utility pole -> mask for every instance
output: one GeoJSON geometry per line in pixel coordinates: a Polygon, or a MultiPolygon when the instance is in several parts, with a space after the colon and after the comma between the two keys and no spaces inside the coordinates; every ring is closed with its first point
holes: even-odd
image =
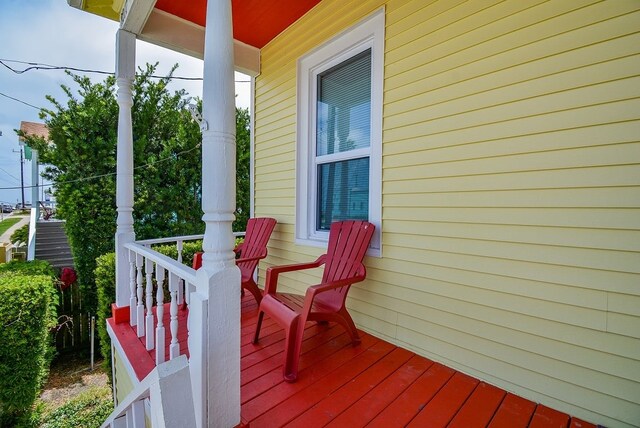
{"type": "MultiPolygon", "coordinates": [[[[20,155],[21,182],[21,187],[22,204],[21,206],[23,210],[25,207],[25,203],[24,182],[24,171],[23,173],[24,167],[23,148],[21,144],[19,151],[20,155]]],[[[13,150],[13,152],[18,152],[15,150],[13,150]]]]}

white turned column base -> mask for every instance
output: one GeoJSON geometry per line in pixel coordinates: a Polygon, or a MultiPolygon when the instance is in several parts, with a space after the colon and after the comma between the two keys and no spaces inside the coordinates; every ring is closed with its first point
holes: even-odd
{"type": "Polygon", "coordinates": [[[131,295],[130,284],[130,266],[129,251],[123,247],[124,245],[135,241],[135,235],[132,229],[129,231],[117,231],[115,235],[116,263],[116,300],[115,302],[118,307],[130,306],[133,301],[135,306],[135,298],[131,295]]]}
{"type": "Polygon", "coordinates": [[[197,274],[196,290],[191,296],[189,319],[189,343],[191,376],[198,427],[226,427],[235,426],[240,423],[240,274],[238,267],[232,266],[213,273],[200,269],[197,274]]]}

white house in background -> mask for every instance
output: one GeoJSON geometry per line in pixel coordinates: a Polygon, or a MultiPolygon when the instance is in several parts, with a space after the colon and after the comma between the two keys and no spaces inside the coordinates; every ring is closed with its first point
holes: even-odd
{"type": "MultiPolygon", "coordinates": [[[[121,22],[117,37],[117,76],[119,101],[117,275],[114,322],[125,320],[146,335],[149,350],[171,333],[171,357],[179,354],[177,318],[168,325],[154,324],[153,295],[142,284],[151,283],[154,263],[158,280],[168,276],[174,306],[183,298],[180,279],[188,285],[183,297],[189,299],[189,361],[176,359],[171,370],[152,369],[150,379],[138,384],[122,343],[114,336],[115,391],[134,391],[119,399],[118,411],[131,420],[141,417],[141,398],[150,397],[152,417],[159,419],[168,403],[160,392],[165,378],[180,379],[182,404],[192,402],[198,426],[234,426],[240,422],[239,276],[233,262],[234,160],[234,69],[249,74],[252,80],[252,215],[275,217],[278,222],[264,267],[308,260],[322,252],[331,219],[367,217],[379,231],[367,257],[368,280],[352,289],[347,305],[360,329],[527,398],[603,425],[628,427],[640,425],[640,140],[640,2],[633,0],[469,1],[447,0],[281,0],[273,1],[67,0],[74,6],[121,22]],[[135,240],[133,229],[132,139],[130,109],[136,38],[204,58],[203,109],[203,220],[206,224],[203,270],[195,271],[162,257],[135,240]]],[[[299,292],[318,279],[312,275],[283,280],[284,287],[299,292]]]]}
{"type": "MultiPolygon", "coordinates": [[[[40,216],[40,188],[39,163],[37,150],[33,150],[28,146],[24,144],[24,139],[20,136],[20,144],[24,146],[25,158],[31,161],[31,207],[27,260],[35,260],[36,238],[36,224],[40,216]]],[[[46,125],[42,123],[31,122],[25,121],[21,121],[20,129],[26,136],[34,136],[42,138],[47,142],[49,138],[49,131],[46,125]]],[[[24,199],[24,187],[23,189],[23,201],[24,199]]]]}

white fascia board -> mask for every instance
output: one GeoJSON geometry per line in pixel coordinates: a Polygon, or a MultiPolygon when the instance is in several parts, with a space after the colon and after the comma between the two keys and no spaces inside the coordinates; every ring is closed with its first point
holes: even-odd
{"type": "Polygon", "coordinates": [[[149,17],[155,6],[156,0],[127,0],[122,8],[120,18],[120,28],[126,31],[133,33],[137,35],[141,33],[146,24],[149,17]]]}

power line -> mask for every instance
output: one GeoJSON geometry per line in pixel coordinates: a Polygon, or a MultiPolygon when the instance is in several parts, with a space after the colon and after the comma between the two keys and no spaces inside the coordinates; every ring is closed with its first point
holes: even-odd
{"type": "MultiPolygon", "coordinates": [[[[112,172],[110,173],[102,174],[71,180],[61,182],[57,183],[44,183],[37,185],[23,186],[27,189],[36,187],[40,186],[43,187],[50,186],[54,186],[62,184],[70,184],[79,182],[88,181],[94,179],[107,177],[116,175],[116,172],[112,172]]],[[[152,162],[134,167],[134,170],[151,167],[152,166],[159,163],[174,159],[174,157],[180,156],[191,152],[201,147],[202,143],[198,143],[197,145],[190,149],[179,152],[174,155],[152,162]]],[[[22,189],[22,186],[15,187],[0,187],[0,190],[13,190],[22,189]]]]}
{"type": "MultiPolygon", "coordinates": [[[[107,75],[115,75],[115,73],[101,70],[85,69],[67,66],[60,66],[35,62],[29,62],[7,59],[0,59],[0,64],[16,74],[23,74],[32,70],[62,70],[79,72],[84,73],[91,73],[107,75]],[[26,68],[19,70],[12,67],[4,62],[10,62],[28,65],[26,68]]],[[[151,78],[163,79],[168,78],[171,80],[202,81],[203,77],[195,77],[173,76],[169,77],[156,75],[150,75],[151,78]]],[[[250,83],[252,80],[235,80],[234,83],[250,83]]]]}
{"type": "Polygon", "coordinates": [[[5,97],[23,104],[36,109],[40,111],[40,110],[44,110],[43,109],[27,102],[21,100],[0,92],[0,95],[5,97]]]}
{"type": "Polygon", "coordinates": [[[16,180],[16,181],[20,181],[19,179],[10,173],[6,170],[2,168],[0,168],[1,172],[2,171],[10,177],[16,180]]]}

